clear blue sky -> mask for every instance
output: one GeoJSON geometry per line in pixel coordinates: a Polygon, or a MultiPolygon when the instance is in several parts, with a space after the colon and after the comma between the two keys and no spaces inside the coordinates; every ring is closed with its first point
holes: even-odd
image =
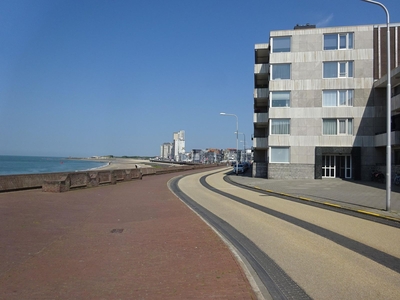
{"type": "MultiPolygon", "coordinates": [[[[186,150],[212,148],[236,148],[236,121],[234,117],[219,116],[220,111],[235,114],[239,117],[239,131],[245,133],[247,147],[251,145],[250,137],[253,131],[253,90],[254,44],[268,42],[270,30],[291,29],[297,24],[311,23],[321,27],[353,25],[382,24],[386,22],[385,13],[380,7],[357,0],[288,0],[284,1],[260,0],[84,0],[65,1],[57,0],[0,0],[0,155],[90,156],[95,155],[159,155],[161,143],[172,141],[174,131],[186,130],[186,150]]],[[[389,9],[392,22],[400,22],[400,0],[381,0],[389,9]]]]}

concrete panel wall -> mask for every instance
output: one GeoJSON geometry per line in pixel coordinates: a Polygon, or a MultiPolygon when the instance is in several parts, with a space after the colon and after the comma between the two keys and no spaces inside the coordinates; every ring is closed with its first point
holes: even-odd
{"type": "Polygon", "coordinates": [[[23,175],[4,175],[0,176],[0,192],[13,191],[27,189],[44,188],[45,191],[58,192],[67,191],[76,188],[95,187],[104,184],[114,184],[118,181],[127,181],[135,179],[139,179],[144,175],[154,175],[158,174],[176,172],[195,169],[217,167],[218,165],[212,164],[202,165],[186,165],[161,168],[121,169],[116,170],[92,171],[84,172],[62,173],[29,174],[23,175]]]}

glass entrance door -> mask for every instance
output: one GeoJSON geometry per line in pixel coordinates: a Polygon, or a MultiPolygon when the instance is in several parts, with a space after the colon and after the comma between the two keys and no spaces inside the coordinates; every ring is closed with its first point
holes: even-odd
{"type": "Polygon", "coordinates": [[[350,155],[323,155],[322,158],[322,178],[345,178],[347,179],[352,178],[352,161],[350,155]]]}
{"type": "Polygon", "coordinates": [[[326,156],[322,156],[322,178],[335,178],[336,176],[336,167],[335,169],[336,163],[336,157],[333,155],[324,155],[326,156]]]}

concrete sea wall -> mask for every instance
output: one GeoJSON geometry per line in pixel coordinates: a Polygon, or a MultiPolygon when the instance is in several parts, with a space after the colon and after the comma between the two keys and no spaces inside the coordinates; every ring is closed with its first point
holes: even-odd
{"type": "Polygon", "coordinates": [[[21,175],[4,175],[0,176],[0,192],[7,192],[28,189],[37,189],[41,188],[44,192],[64,192],[79,188],[89,188],[109,184],[115,184],[118,182],[140,179],[144,176],[155,175],[197,169],[216,167],[217,165],[207,164],[209,165],[187,165],[156,168],[123,169],[111,170],[84,171],[80,172],[62,173],[29,174],[21,175]]]}

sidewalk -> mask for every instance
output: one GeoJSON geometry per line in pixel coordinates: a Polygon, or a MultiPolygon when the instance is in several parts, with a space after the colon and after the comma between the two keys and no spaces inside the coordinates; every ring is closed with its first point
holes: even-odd
{"type": "Polygon", "coordinates": [[[332,179],[278,179],[252,178],[249,169],[245,174],[236,176],[232,173],[228,173],[231,180],[240,184],[270,191],[278,194],[283,193],[298,198],[304,198],[328,205],[340,206],[342,208],[369,214],[376,214],[385,218],[400,220],[400,187],[392,184],[392,188],[390,206],[391,210],[386,212],[386,184],[382,183],[363,181],[342,180],[338,178],[332,179]]]}
{"type": "MultiPolygon", "coordinates": [[[[84,300],[129,299],[257,299],[240,264],[220,237],[168,189],[167,181],[178,173],[170,173],[117,184],[60,193],[45,193],[40,190],[0,193],[0,299],[80,299],[84,300]]],[[[182,174],[188,174],[200,171],[187,171],[182,174]]]]}

